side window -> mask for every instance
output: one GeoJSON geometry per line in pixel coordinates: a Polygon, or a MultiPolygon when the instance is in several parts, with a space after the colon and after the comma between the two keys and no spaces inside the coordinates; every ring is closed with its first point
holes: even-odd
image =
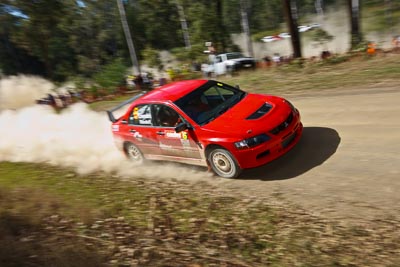
{"type": "Polygon", "coordinates": [[[129,124],[138,125],[144,125],[148,126],[152,125],[152,120],[151,109],[150,105],[138,105],[140,106],[135,106],[132,110],[132,111],[129,117],[129,124]]]}
{"type": "Polygon", "coordinates": [[[165,105],[161,105],[157,104],[153,105],[154,111],[154,120],[155,126],[168,127],[175,127],[181,120],[181,119],[178,113],[173,109],[165,105]]]}

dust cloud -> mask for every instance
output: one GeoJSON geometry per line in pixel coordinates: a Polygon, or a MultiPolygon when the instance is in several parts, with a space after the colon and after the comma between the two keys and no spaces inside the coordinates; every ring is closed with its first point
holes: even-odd
{"type": "Polygon", "coordinates": [[[144,165],[136,165],[126,159],[122,152],[117,149],[114,143],[110,123],[105,113],[100,113],[93,111],[84,103],[77,103],[57,113],[49,106],[35,104],[35,100],[44,96],[55,86],[51,83],[38,77],[17,76],[3,78],[0,83],[0,161],[44,163],[66,167],[71,167],[81,174],[101,171],[127,178],[144,178],[183,179],[189,181],[197,181],[211,176],[204,172],[174,164],[164,164],[152,163],[144,165]]]}
{"type": "Polygon", "coordinates": [[[32,105],[34,104],[36,99],[42,98],[54,88],[54,85],[50,82],[43,79],[39,77],[29,76],[19,75],[21,76],[11,76],[4,79],[0,79],[0,111],[6,109],[16,109],[32,105]]]}
{"type": "MultiPolygon", "coordinates": [[[[300,41],[302,45],[302,51],[303,57],[319,56],[324,49],[339,54],[347,52],[350,48],[350,22],[347,7],[342,5],[336,5],[325,10],[323,18],[315,14],[301,18],[300,25],[306,25],[316,23],[320,24],[322,29],[334,37],[332,40],[321,46],[311,40],[311,35],[308,33],[300,33],[300,41]]],[[[282,56],[290,56],[293,52],[290,38],[268,43],[264,43],[260,41],[252,42],[255,58],[260,59],[266,56],[271,56],[275,53],[278,53],[282,56]]],[[[392,34],[388,32],[369,32],[365,33],[365,39],[376,43],[380,48],[387,49],[391,47],[392,34]]],[[[234,34],[232,36],[233,42],[241,48],[247,54],[246,40],[244,34],[234,34]]],[[[281,25],[282,32],[287,32],[288,30],[285,23],[281,25]]],[[[276,35],[280,33],[276,31],[276,35]]]]}

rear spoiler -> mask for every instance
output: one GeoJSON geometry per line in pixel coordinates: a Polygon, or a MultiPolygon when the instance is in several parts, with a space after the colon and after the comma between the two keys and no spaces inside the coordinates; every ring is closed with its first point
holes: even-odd
{"type": "Polygon", "coordinates": [[[114,123],[118,120],[114,117],[113,112],[121,108],[126,105],[130,104],[137,99],[144,95],[147,92],[142,92],[123,102],[117,106],[111,109],[106,111],[109,119],[109,120],[114,123]]]}

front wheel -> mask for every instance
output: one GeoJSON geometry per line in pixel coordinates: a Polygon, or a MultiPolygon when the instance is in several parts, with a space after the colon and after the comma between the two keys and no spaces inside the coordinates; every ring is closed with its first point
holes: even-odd
{"type": "Polygon", "coordinates": [[[218,148],[211,151],[208,158],[210,164],[214,172],[218,175],[225,178],[235,178],[240,175],[241,171],[242,171],[232,154],[228,151],[227,150],[218,148]]]}
{"type": "Polygon", "coordinates": [[[144,158],[142,153],[138,147],[132,143],[129,142],[124,145],[124,150],[127,157],[129,159],[137,163],[142,163],[144,162],[144,158]]]}

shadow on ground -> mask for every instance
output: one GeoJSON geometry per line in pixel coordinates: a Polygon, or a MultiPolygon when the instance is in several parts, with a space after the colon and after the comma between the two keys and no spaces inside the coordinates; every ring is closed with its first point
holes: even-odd
{"type": "Polygon", "coordinates": [[[341,140],[338,132],[331,128],[317,127],[305,127],[301,138],[298,144],[289,152],[280,158],[263,166],[253,169],[245,170],[239,178],[240,179],[255,179],[268,181],[269,180],[282,180],[296,177],[306,172],[323,163],[335,153],[341,140]]]}

